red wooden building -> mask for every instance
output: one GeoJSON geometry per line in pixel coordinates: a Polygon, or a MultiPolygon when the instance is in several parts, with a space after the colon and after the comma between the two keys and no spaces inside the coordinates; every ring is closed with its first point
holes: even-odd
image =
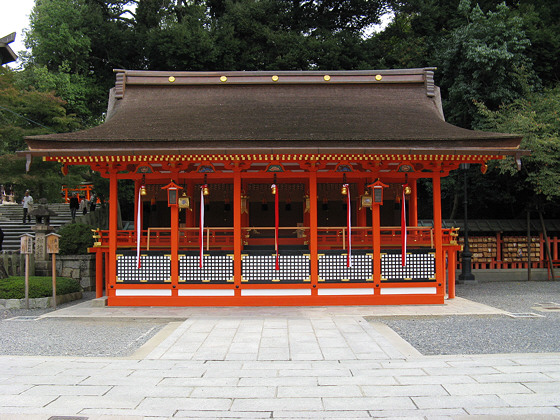
{"type": "MultiPolygon", "coordinates": [[[[484,172],[487,161],[511,155],[521,162],[520,136],[467,130],[445,123],[438,88],[434,85],[432,68],[403,70],[308,72],[182,72],[116,71],[116,86],[111,91],[106,123],[80,132],[28,137],[26,154],[67,165],[87,165],[110,180],[110,222],[108,231],[100,231],[94,249],[98,258],[98,294],[102,289],[104,275],[109,305],[307,305],[444,303],[447,267],[453,268],[457,248],[456,231],[442,228],[440,180],[463,163],[479,164],[484,172]],[[117,219],[118,180],[133,180],[136,187],[136,230],[118,230],[117,219]],[[433,227],[418,227],[416,182],[421,178],[431,179],[433,187],[433,227]]],[[[449,273],[449,294],[453,297],[454,273],[449,273]]]]}

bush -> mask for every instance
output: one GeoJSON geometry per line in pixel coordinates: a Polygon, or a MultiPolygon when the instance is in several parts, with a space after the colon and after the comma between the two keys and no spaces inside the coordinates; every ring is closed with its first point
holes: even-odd
{"type": "MultiPolygon", "coordinates": [[[[22,276],[15,276],[0,280],[0,299],[21,299],[25,298],[25,278],[22,276]]],[[[52,296],[52,277],[29,276],[29,298],[39,298],[52,296]]],[[[57,295],[62,295],[81,291],[81,287],[78,281],[70,278],[62,277],[57,277],[56,282],[56,289],[57,295]]]]}
{"type": "Polygon", "coordinates": [[[87,248],[93,246],[94,241],[93,239],[92,226],[78,223],[73,223],[62,227],[56,232],[61,236],[59,239],[59,249],[60,255],[83,255],[88,254],[87,248]]]}

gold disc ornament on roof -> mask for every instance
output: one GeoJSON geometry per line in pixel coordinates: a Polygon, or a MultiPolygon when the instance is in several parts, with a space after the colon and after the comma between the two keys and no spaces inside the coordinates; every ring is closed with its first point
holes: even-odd
{"type": "Polygon", "coordinates": [[[377,81],[381,81],[383,77],[382,75],[378,74],[375,76],[375,78],[377,81]]]}
{"type": "Polygon", "coordinates": [[[325,81],[330,81],[331,78],[330,75],[324,75],[323,78],[325,81]]]}
{"type": "Polygon", "coordinates": [[[271,79],[272,79],[273,82],[277,82],[279,80],[279,76],[275,75],[273,75],[271,79]]]}
{"type": "Polygon", "coordinates": [[[220,79],[221,82],[226,82],[228,80],[227,77],[228,76],[221,76],[220,79]]]}
{"type": "Polygon", "coordinates": [[[174,76],[169,76],[168,80],[171,84],[172,83],[176,80],[174,76]]]}

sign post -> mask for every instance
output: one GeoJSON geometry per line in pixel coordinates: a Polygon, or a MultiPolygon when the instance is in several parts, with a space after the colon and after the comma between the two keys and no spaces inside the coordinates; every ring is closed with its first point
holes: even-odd
{"type": "Polygon", "coordinates": [[[29,260],[30,256],[33,252],[33,235],[27,233],[20,236],[21,240],[20,247],[20,252],[25,255],[25,295],[26,309],[29,309],[29,260]]]}
{"type": "Polygon", "coordinates": [[[55,233],[51,233],[47,235],[46,234],[47,253],[50,253],[52,258],[52,282],[53,304],[53,308],[56,309],[56,255],[59,251],[59,241],[60,235],[55,233]]]}

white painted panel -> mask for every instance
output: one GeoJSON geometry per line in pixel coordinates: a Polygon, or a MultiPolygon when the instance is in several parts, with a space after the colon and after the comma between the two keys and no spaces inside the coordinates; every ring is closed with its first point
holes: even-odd
{"type": "Polygon", "coordinates": [[[234,296],[235,294],[234,289],[178,289],[178,296],[234,296]]]}
{"type": "Polygon", "coordinates": [[[172,291],[168,289],[116,289],[116,296],[172,296],[172,291]]]}
{"type": "Polygon", "coordinates": [[[374,288],[319,288],[318,291],[318,295],[374,295],[374,288]]]}
{"type": "Polygon", "coordinates": [[[381,295],[395,295],[416,294],[436,294],[437,292],[436,287],[406,287],[404,288],[383,288],[379,291],[381,295]]]}
{"type": "Polygon", "coordinates": [[[240,291],[242,296],[307,296],[311,295],[311,290],[307,289],[248,289],[240,291]]]}

